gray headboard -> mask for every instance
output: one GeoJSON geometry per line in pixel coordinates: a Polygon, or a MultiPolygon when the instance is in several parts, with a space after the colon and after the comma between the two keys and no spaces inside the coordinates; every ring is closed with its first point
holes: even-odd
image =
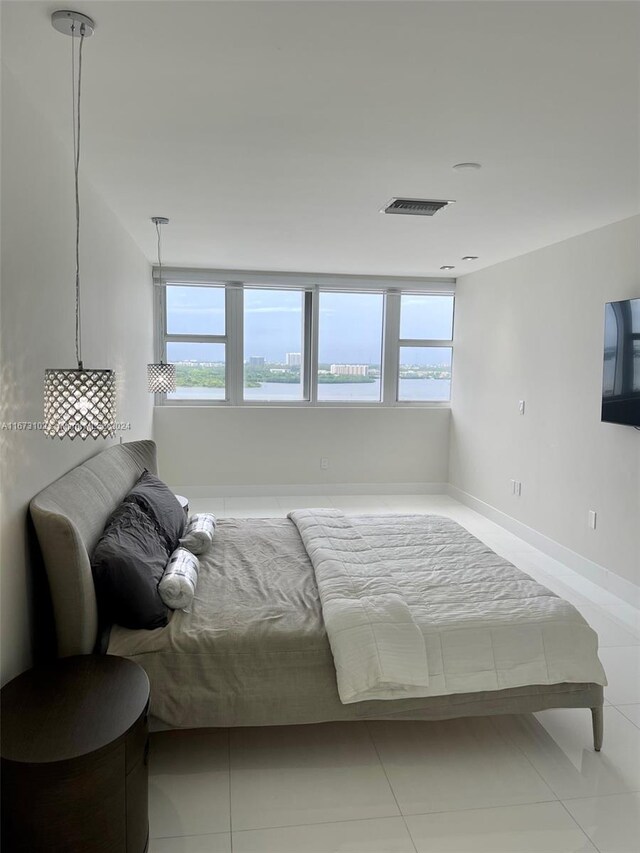
{"type": "Polygon", "coordinates": [[[144,469],[157,473],[155,442],[147,440],[112,446],[72,470],[43,490],[31,500],[30,509],[43,556],[53,603],[59,656],[92,653],[96,644],[98,629],[97,605],[89,557],[103,531],[107,519],[137,480],[144,469]]]}

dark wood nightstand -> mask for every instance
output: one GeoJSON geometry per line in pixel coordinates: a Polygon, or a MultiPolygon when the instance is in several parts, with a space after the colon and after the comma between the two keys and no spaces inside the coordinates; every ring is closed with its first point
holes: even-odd
{"type": "Polygon", "coordinates": [[[149,681],[143,669],[128,660],[108,655],[88,655],[58,659],[54,664],[24,672],[1,690],[2,714],[1,766],[2,772],[2,853],[144,853],[148,846],[148,729],[149,681]]]}

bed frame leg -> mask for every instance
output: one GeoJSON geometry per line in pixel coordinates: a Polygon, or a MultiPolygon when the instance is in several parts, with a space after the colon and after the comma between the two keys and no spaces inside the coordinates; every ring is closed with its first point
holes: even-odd
{"type": "Polygon", "coordinates": [[[591,708],[593,730],[594,750],[599,752],[601,750],[603,739],[603,706],[591,708]]]}

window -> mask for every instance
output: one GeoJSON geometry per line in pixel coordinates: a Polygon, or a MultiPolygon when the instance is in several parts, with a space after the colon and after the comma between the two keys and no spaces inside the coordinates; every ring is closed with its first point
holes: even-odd
{"type": "Polygon", "coordinates": [[[432,339],[451,341],[453,328],[453,296],[447,295],[404,293],[401,297],[400,339],[432,339]]]}
{"type": "Polygon", "coordinates": [[[450,347],[400,347],[398,401],[448,401],[450,397],[451,369],[451,355],[452,351],[450,347]]]}
{"type": "Polygon", "coordinates": [[[317,401],[366,402],[379,402],[381,398],[381,362],[383,319],[383,295],[379,293],[349,293],[319,292],[319,339],[317,381],[317,401]]]}
{"type": "Polygon", "coordinates": [[[165,352],[163,356],[167,361],[176,365],[176,391],[167,395],[168,400],[189,401],[193,400],[214,401],[227,401],[226,336],[226,288],[219,286],[196,286],[176,284],[168,284],[165,289],[165,352]]]}
{"type": "Polygon", "coordinates": [[[266,289],[244,289],[244,367],[243,400],[272,401],[300,401],[304,399],[304,291],[266,289]]]}
{"type": "Polygon", "coordinates": [[[194,283],[177,280],[157,288],[158,345],[157,357],[176,364],[177,391],[156,397],[158,403],[221,405],[379,405],[444,404],[450,400],[453,342],[454,297],[442,289],[452,285],[440,283],[429,293],[421,281],[414,292],[399,290],[397,280],[361,281],[354,286],[350,279],[341,290],[342,278],[301,276],[290,274],[263,274],[269,283],[263,285],[257,274],[248,282],[209,282],[203,271],[173,271],[194,274],[194,283]]]}
{"type": "Polygon", "coordinates": [[[226,400],[225,344],[181,342],[167,342],[167,361],[176,365],[176,392],[168,395],[168,399],[183,399],[226,400]]]}
{"type": "Polygon", "coordinates": [[[405,293],[401,295],[398,371],[398,388],[397,401],[402,402],[424,402],[449,401],[451,384],[453,321],[453,296],[447,295],[405,293]],[[449,346],[437,346],[439,342],[449,342],[449,346]]]}
{"type": "Polygon", "coordinates": [[[167,289],[166,301],[167,305],[167,333],[171,335],[208,335],[225,336],[225,290],[221,287],[206,287],[171,285],[167,289]]]}

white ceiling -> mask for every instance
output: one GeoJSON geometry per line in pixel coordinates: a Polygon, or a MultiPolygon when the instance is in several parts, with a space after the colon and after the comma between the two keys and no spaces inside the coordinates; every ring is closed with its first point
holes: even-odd
{"type": "MultiPolygon", "coordinates": [[[[86,173],[151,260],[155,255],[155,237],[149,216],[162,214],[172,219],[164,234],[164,261],[173,265],[405,275],[438,275],[441,264],[454,264],[456,276],[635,214],[639,209],[639,105],[640,3],[483,2],[126,2],[73,2],[71,7],[95,17],[97,34],[84,45],[83,162],[86,173]],[[454,198],[458,203],[431,218],[380,215],[379,209],[391,196],[454,198]],[[451,165],[469,159],[483,163],[481,172],[454,172],[451,165]],[[466,253],[480,256],[477,262],[461,262],[466,253]]],[[[7,2],[3,4],[3,60],[61,137],[70,138],[70,45],[48,22],[56,3],[7,2]]]]}

